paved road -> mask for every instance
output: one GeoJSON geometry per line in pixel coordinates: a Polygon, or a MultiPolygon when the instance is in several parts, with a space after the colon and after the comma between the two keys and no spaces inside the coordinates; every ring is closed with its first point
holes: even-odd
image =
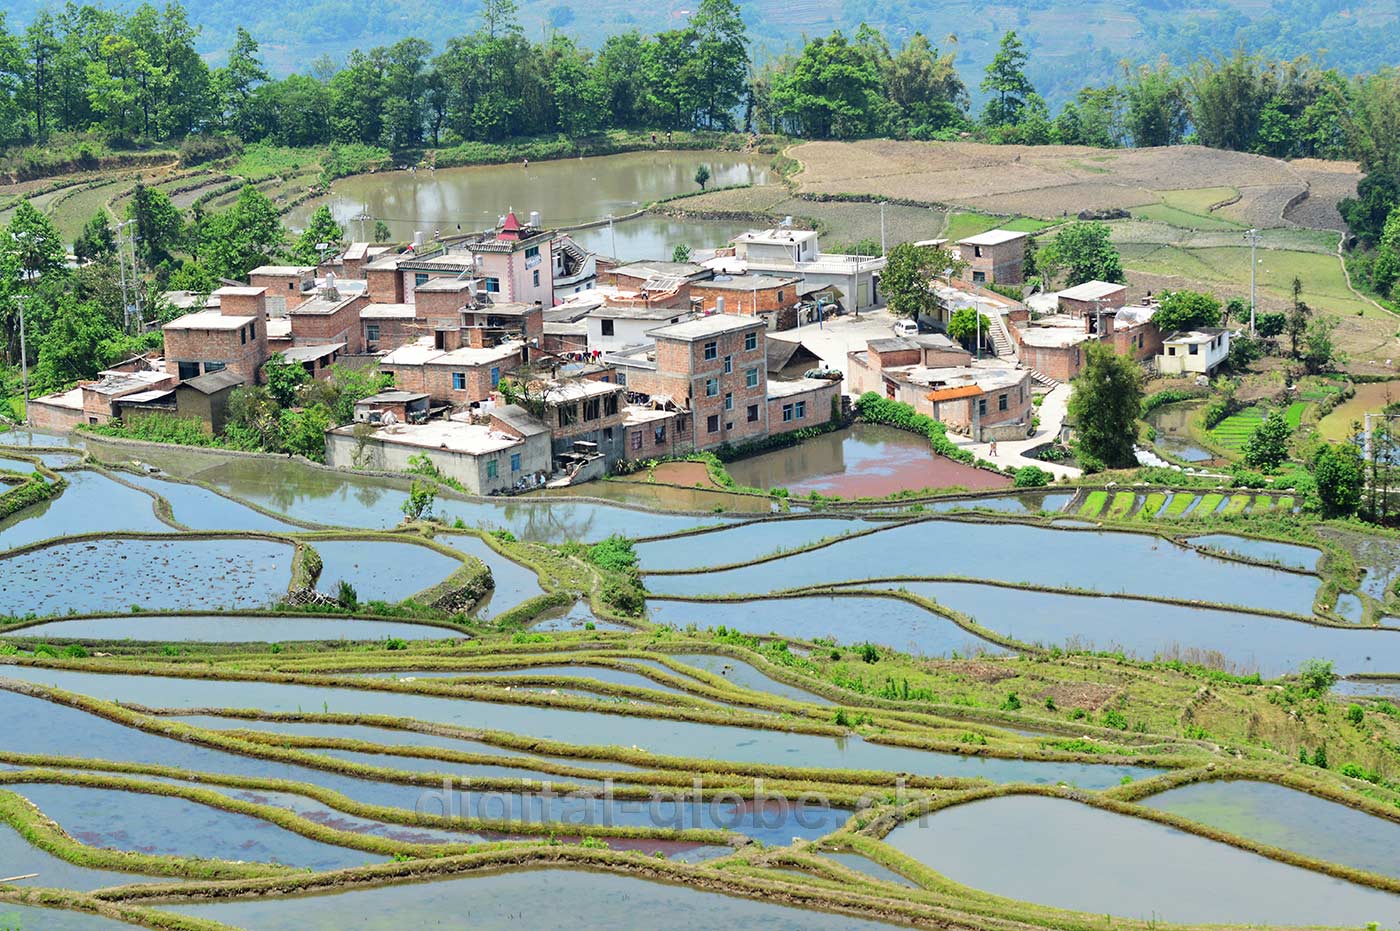
{"type": "Polygon", "coordinates": [[[1045,443],[1058,435],[1066,414],[1066,409],[1071,389],[1068,384],[1061,384],[1047,394],[1039,409],[1040,425],[1035,434],[1024,440],[997,442],[997,456],[991,456],[989,443],[975,443],[967,438],[950,433],[949,437],[955,444],[973,451],[975,455],[1003,466],[1010,464],[1015,466],[1034,465],[1051,472],[1057,477],[1078,477],[1082,471],[1075,467],[1028,458],[1022,454],[1028,450],[1045,443]]]}

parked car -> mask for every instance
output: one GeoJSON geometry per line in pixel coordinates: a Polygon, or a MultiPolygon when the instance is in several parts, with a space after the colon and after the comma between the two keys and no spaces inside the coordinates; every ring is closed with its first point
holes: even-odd
{"type": "Polygon", "coordinates": [[[916,336],[921,332],[916,321],[908,319],[896,320],[892,327],[895,334],[899,336],[916,336]]]}

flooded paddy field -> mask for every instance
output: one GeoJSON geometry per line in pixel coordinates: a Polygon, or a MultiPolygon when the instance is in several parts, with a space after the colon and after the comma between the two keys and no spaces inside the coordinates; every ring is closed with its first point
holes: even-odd
{"type": "Polygon", "coordinates": [[[169,533],[174,530],[155,516],[155,501],[149,495],[123,485],[95,471],[80,470],[65,473],[69,485],[60,496],[27,508],[0,521],[0,551],[52,538],[100,531],[169,533]]]}
{"type": "Polygon", "coordinates": [[[1400,896],[1277,862],[1230,846],[1147,821],[1099,810],[1064,799],[1012,796],[961,804],[897,828],[885,842],[957,883],[1002,896],[1094,914],[1179,923],[1310,924],[1395,927],[1400,921],[1400,896]]]}
{"type": "Polygon", "coordinates": [[[465,534],[439,534],[435,540],[482,562],[491,569],[494,586],[476,609],[479,616],[491,617],[544,593],[536,572],[501,555],[477,536],[465,534]]]}
{"type": "Polygon", "coordinates": [[[316,617],[140,615],[45,622],[9,631],[7,636],[52,640],[103,641],[140,641],[156,643],[196,642],[256,642],[275,643],[299,641],[379,641],[391,638],[407,640],[431,640],[461,638],[463,633],[446,627],[417,623],[316,617]]]}
{"type": "Polygon", "coordinates": [[[45,931],[131,931],[136,926],[103,916],[56,908],[43,908],[0,901],[0,927],[14,928],[18,931],[29,931],[33,929],[45,931]]]}
{"type": "Polygon", "coordinates": [[[846,518],[812,517],[783,520],[758,521],[712,531],[642,543],[636,546],[641,566],[648,571],[699,568],[710,565],[742,563],[847,535],[873,530],[888,525],[884,522],[846,518]]]}
{"type": "Polygon", "coordinates": [[[322,569],[317,585],[319,590],[334,594],[341,582],[352,585],[361,600],[401,601],[441,581],[461,566],[460,562],[426,546],[377,540],[316,540],[313,544],[322,561],[322,569]]]}

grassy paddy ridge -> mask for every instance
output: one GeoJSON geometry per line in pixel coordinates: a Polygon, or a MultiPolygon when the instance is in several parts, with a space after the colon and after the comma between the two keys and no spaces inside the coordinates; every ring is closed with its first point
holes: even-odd
{"type": "MultiPolygon", "coordinates": [[[[1229,859],[1254,877],[1295,869],[1299,891],[1334,882],[1338,918],[1387,922],[1400,877],[1380,867],[1400,848],[1400,718],[1383,699],[1337,700],[1292,678],[1270,680],[1237,668],[1239,657],[1180,648],[1137,659],[1122,650],[1040,646],[993,633],[1006,616],[986,591],[1022,598],[1091,598],[1110,613],[1245,611],[1254,624],[1373,636],[1388,594],[1370,594],[1345,539],[1320,532],[1279,496],[1147,488],[1081,488],[1051,511],[1002,505],[1005,494],[899,503],[939,513],[875,511],[887,502],[704,528],[706,521],[596,503],[586,526],[614,526],[654,541],[638,545],[644,584],[761,567],[769,589],[809,589],[654,605],[734,605],[745,621],[658,623],[618,607],[623,570],[595,561],[592,548],[541,531],[538,543],[478,530],[464,547],[429,525],[356,531],[354,508],[301,510],[236,494],[241,482],[184,484],[96,470],[85,461],[52,474],[102,477],[132,493],[99,512],[28,508],[5,527],[23,540],[0,563],[68,547],[114,544],[286,541],[296,554],[277,581],[288,603],[217,614],[190,600],[171,610],[28,618],[0,626],[0,705],[18,712],[0,755],[0,827],[72,867],[131,875],[131,882],[97,888],[45,889],[42,878],[0,888],[35,927],[83,919],[182,929],[306,927],[313,913],[381,922],[435,917],[467,895],[494,921],[495,895],[544,868],[563,885],[583,879],[567,908],[574,927],[602,927],[645,908],[703,909],[735,926],[802,927],[882,922],[916,926],[1101,928],[1154,926],[1135,901],[1064,901],[1039,889],[1010,890],[901,850],[886,834],[915,814],[950,815],[1001,799],[1037,799],[1118,819],[1079,831],[1113,849],[1115,825],[1178,829],[1208,863],[1229,859]],[[1317,591],[1316,603],[1286,612],[1155,595],[1137,583],[1106,593],[1092,576],[1055,589],[1007,579],[929,581],[938,564],[897,555],[878,564],[891,583],[833,554],[925,528],[1006,536],[1048,531],[1060,514],[1084,515],[1098,525],[1054,536],[1071,548],[1111,531],[1123,552],[1151,539],[1232,579],[1265,572],[1317,591]],[[1215,784],[1265,785],[1321,805],[1344,805],[1372,855],[1358,860],[1303,829],[1254,831],[1229,800],[1175,811],[1152,800],[1215,784]],[[84,814],[113,793],[128,793],[137,812],[192,805],[190,823],[262,825],[260,855],[168,832],[168,853],[110,841],[121,820],[84,814]],[[966,654],[953,638],[933,653],[913,653],[888,636],[877,613],[851,636],[828,639],[824,619],[853,615],[859,602],[891,603],[1004,646],[966,654]],[[255,622],[420,625],[420,638],[163,640],[160,631],[255,622]],[[296,601],[294,592],[333,584],[379,558],[399,567],[358,605],[296,601]],[[652,823],[650,814],[580,824],[565,803],[599,814],[653,799],[680,793],[695,823],[652,823]],[[533,617],[577,598],[623,631],[530,632],[533,617]],[[467,791],[515,800],[498,810],[477,801],[450,815],[414,810],[446,778],[467,791]],[[291,870],[297,852],[339,856],[344,869],[291,870]],[[1338,592],[1364,601],[1362,623],[1329,614],[1338,592]],[[547,792],[557,796],[541,820],[521,821],[511,812],[547,792]],[[103,624],[150,625],[150,639],[102,639],[103,624]],[[784,561],[802,559],[827,565],[824,580],[787,576],[784,561]],[[475,608],[499,572],[514,604],[492,597],[489,619],[475,608]],[[796,823],[804,795],[825,799],[809,828],[796,823]],[[971,603],[922,587],[965,586],[971,603]],[[779,606],[804,604],[775,635],[779,606]],[[865,861],[827,859],[824,851],[858,852],[865,861]],[[618,913],[613,893],[639,905],[618,913]]],[[[1203,902],[1182,921],[1252,921],[1254,905],[1203,902]]],[[[543,527],[550,503],[532,504],[531,527],[543,527]]],[[[532,911],[541,927],[561,916],[532,911]]]]}

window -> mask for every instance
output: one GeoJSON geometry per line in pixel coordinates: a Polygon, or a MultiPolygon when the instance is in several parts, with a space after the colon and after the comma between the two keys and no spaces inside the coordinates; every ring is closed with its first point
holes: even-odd
{"type": "Polygon", "coordinates": [[[1189,354],[1194,356],[1199,354],[1199,345],[1195,343],[1189,344],[1189,354]]]}
{"type": "Polygon", "coordinates": [[[609,394],[603,400],[603,410],[605,416],[613,416],[618,413],[619,405],[617,394],[609,394]]]}
{"type": "Polygon", "coordinates": [[[654,428],[654,442],[658,445],[663,445],[666,441],[666,427],[664,422],[657,424],[654,428]]]}
{"type": "Polygon", "coordinates": [[[501,377],[501,371],[499,366],[493,366],[490,371],[491,384],[493,388],[498,387],[501,377]]]}
{"type": "Polygon", "coordinates": [[[758,368],[754,367],[746,370],[745,377],[745,383],[746,387],[751,388],[757,387],[759,383],[758,368]]]}
{"type": "Polygon", "coordinates": [[[499,278],[493,277],[485,277],[484,282],[485,290],[489,293],[500,293],[500,283],[499,278]]]}
{"type": "Polygon", "coordinates": [[[494,479],[498,477],[498,461],[493,459],[492,460],[488,460],[487,465],[486,475],[488,479],[494,479]]]}
{"type": "Polygon", "coordinates": [[[615,324],[613,320],[607,319],[601,320],[601,332],[603,336],[615,336],[615,324]]]}
{"type": "Polygon", "coordinates": [[[747,409],[747,421],[751,423],[757,422],[759,419],[759,406],[755,404],[753,405],[749,405],[747,409]]]}
{"type": "Polygon", "coordinates": [[[539,259],[539,246],[530,246],[525,249],[525,257],[527,261],[539,259]]]}
{"type": "Polygon", "coordinates": [[[757,347],[757,331],[751,331],[745,335],[744,351],[754,351],[757,347]]]}
{"type": "Polygon", "coordinates": [[[731,374],[733,371],[733,359],[732,355],[725,355],[723,362],[723,370],[724,374],[731,374]]]}
{"type": "Polygon", "coordinates": [[[200,373],[200,366],[198,362],[178,362],[178,374],[179,380],[183,381],[197,377],[200,373]]]}
{"type": "Polygon", "coordinates": [[[463,372],[452,372],[452,386],[453,390],[466,390],[466,374],[463,372]]]}
{"type": "Polygon", "coordinates": [[[998,411],[1007,411],[1009,407],[1009,399],[1008,394],[1002,393],[998,399],[998,411]]]}
{"type": "Polygon", "coordinates": [[[724,410],[731,411],[734,409],[733,393],[726,393],[724,397],[724,410]]]}
{"type": "Polygon", "coordinates": [[[240,328],[240,332],[241,344],[246,344],[248,339],[248,333],[246,328],[240,328]]]}
{"type": "Polygon", "coordinates": [[[614,428],[608,427],[603,430],[603,438],[605,442],[610,443],[614,440],[614,428]]]}
{"type": "Polygon", "coordinates": [[[1167,354],[1170,356],[1176,356],[1176,346],[1168,346],[1167,349],[1167,354]]]}
{"type": "Polygon", "coordinates": [[[249,324],[248,329],[250,339],[255,339],[257,334],[256,321],[249,324]]]}
{"type": "Polygon", "coordinates": [[[720,419],[718,415],[709,415],[707,418],[707,429],[709,433],[717,433],[719,430],[719,425],[720,419]]]}
{"type": "Polygon", "coordinates": [[[706,360],[713,360],[717,358],[717,341],[711,341],[704,344],[703,349],[703,358],[706,360]]]}
{"type": "Polygon", "coordinates": [[[979,416],[985,416],[987,413],[987,403],[985,398],[978,398],[978,412],[979,416]]]}
{"type": "Polygon", "coordinates": [[[631,436],[631,449],[635,451],[642,449],[642,445],[643,435],[641,431],[632,431],[631,436]]]}
{"type": "Polygon", "coordinates": [[[794,418],[794,404],[785,404],[782,408],[782,418],[783,422],[791,422],[794,418]]]}
{"type": "Polygon", "coordinates": [[[576,402],[558,406],[558,419],[560,427],[575,424],[578,419],[578,408],[576,402]]]}
{"type": "Polygon", "coordinates": [[[204,373],[207,374],[224,370],[226,366],[225,362],[206,362],[204,365],[204,373]]]}
{"type": "Polygon", "coordinates": [[[625,372],[618,372],[616,376],[618,385],[625,386],[627,385],[627,376],[625,372]]]}
{"type": "Polygon", "coordinates": [[[415,287],[421,286],[427,283],[429,276],[427,273],[419,272],[420,273],[415,273],[414,280],[415,287]]]}
{"type": "Polygon", "coordinates": [[[780,289],[777,291],[776,298],[777,303],[780,305],[784,302],[784,291],[780,289]]]}
{"type": "Polygon", "coordinates": [[[380,338],[380,327],[376,324],[366,324],[366,340],[372,342],[378,341],[380,338]]]}
{"type": "Polygon", "coordinates": [[[718,379],[711,378],[706,380],[705,385],[705,393],[706,397],[716,397],[718,394],[718,379]]]}
{"type": "Polygon", "coordinates": [[[532,274],[532,283],[534,287],[538,288],[540,285],[540,273],[538,269],[535,269],[532,274]]]}
{"type": "Polygon", "coordinates": [[[521,472],[522,458],[520,453],[513,453],[510,457],[510,465],[512,473],[516,473],[521,472]]]}
{"type": "Polygon", "coordinates": [[[974,246],[974,253],[975,257],[982,257],[983,255],[982,246],[974,246]]]}
{"type": "Polygon", "coordinates": [[[601,404],[601,399],[597,398],[585,399],[583,406],[583,419],[586,421],[596,420],[600,418],[601,404]]]}
{"type": "Polygon", "coordinates": [[[796,419],[805,419],[806,401],[799,401],[795,403],[795,415],[796,419]]]}
{"type": "Polygon", "coordinates": [[[986,279],[986,275],[985,272],[979,271],[973,271],[973,279],[974,283],[985,283],[986,279]]]}

